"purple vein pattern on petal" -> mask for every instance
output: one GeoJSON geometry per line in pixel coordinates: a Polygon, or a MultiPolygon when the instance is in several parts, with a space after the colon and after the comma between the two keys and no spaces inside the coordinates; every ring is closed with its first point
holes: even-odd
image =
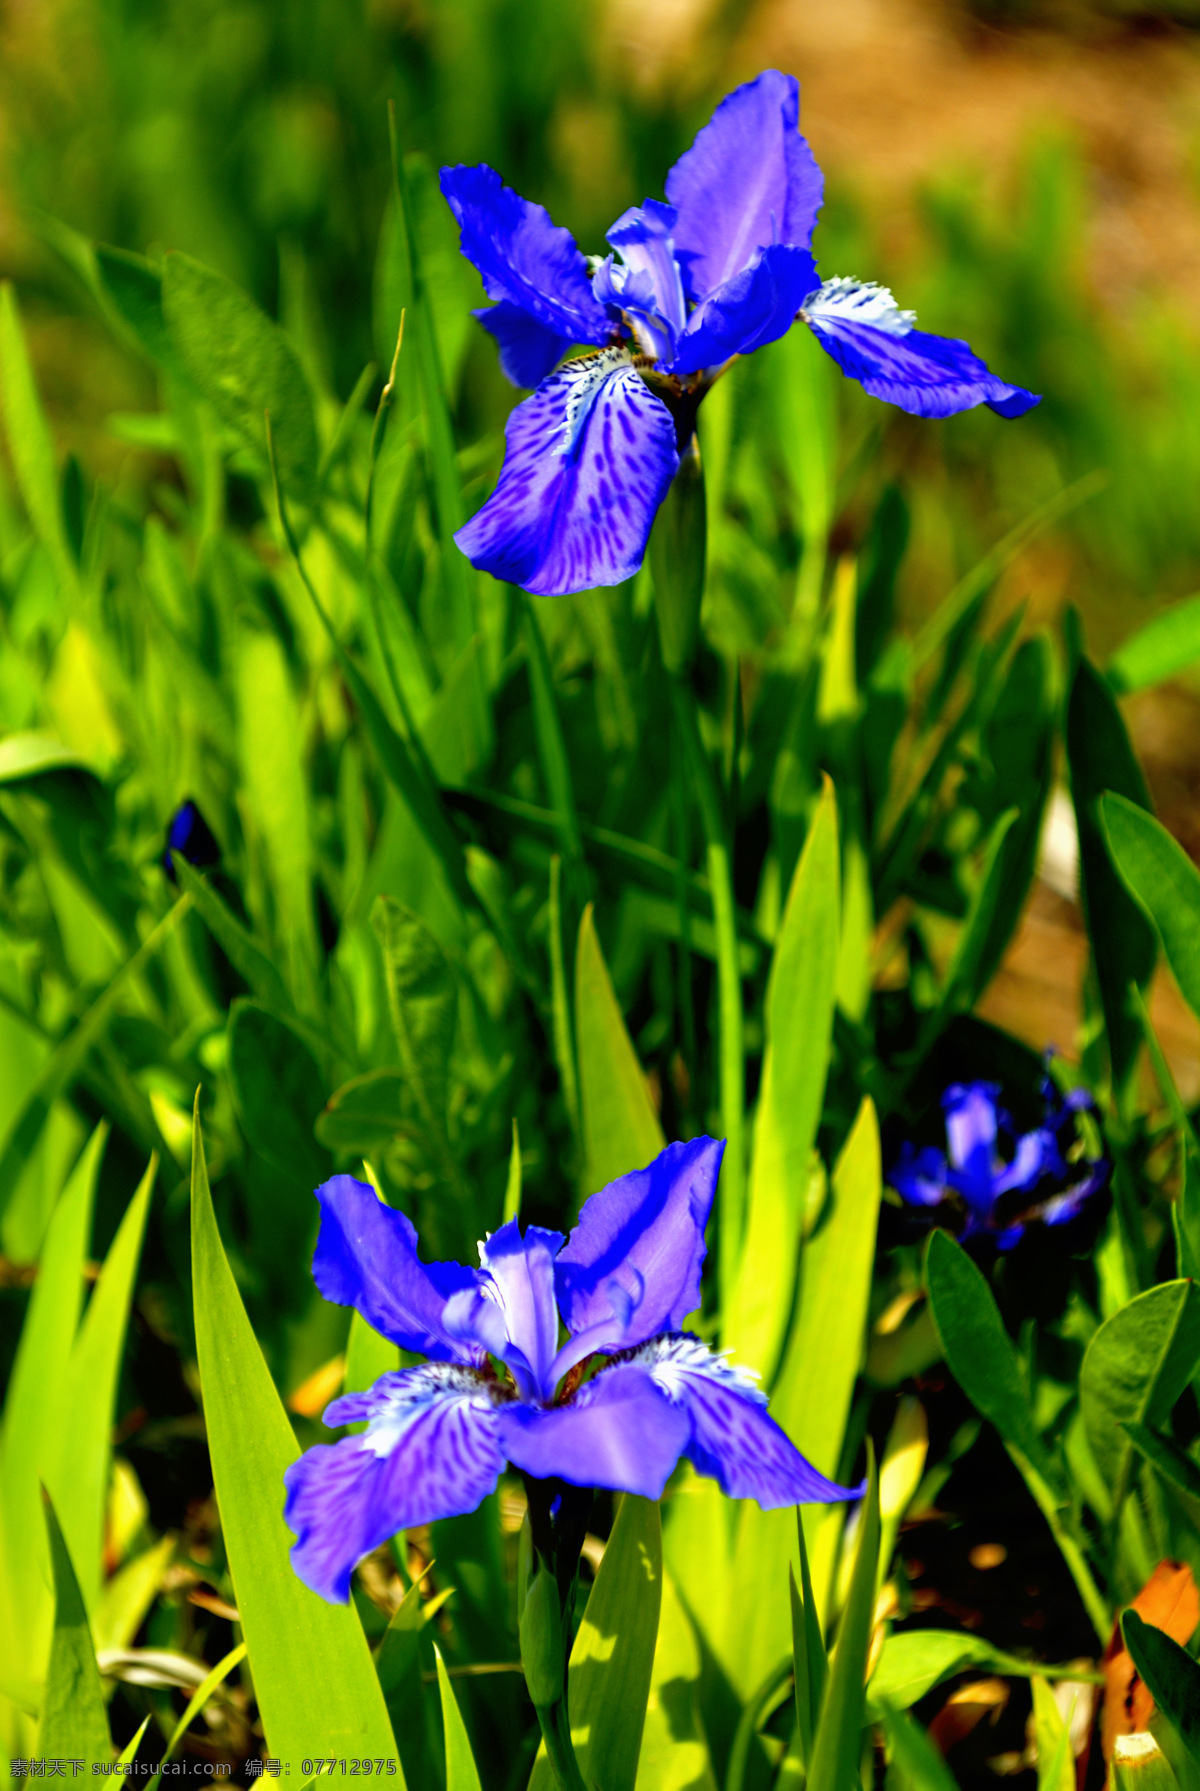
{"type": "Polygon", "coordinates": [[[674,1330],[699,1306],[701,1269],[706,1252],[704,1232],[715,1195],[724,1143],[705,1137],[669,1145],[648,1167],[619,1178],[585,1201],[577,1226],[554,1264],[558,1303],[570,1333],[597,1332],[594,1347],[616,1349],[632,1346],[665,1330],[674,1330]]]}
{"type": "Polygon", "coordinates": [[[668,175],[665,194],[678,213],[674,238],[688,296],[698,302],[748,265],[755,251],[777,242],[808,247],[822,198],[823,180],[809,146],[798,130],[799,92],[795,79],[770,69],[727,96],[668,175]]]}
{"type": "Polygon", "coordinates": [[[585,260],[569,231],[554,224],[545,208],[526,200],[504,184],[497,173],[485,165],[458,165],[441,169],[439,179],[442,192],[460,227],[462,252],[479,270],[489,298],[519,306],[540,324],[570,342],[599,344],[608,340],[612,330],[604,310],[592,294],[585,260]]]}
{"type": "Polygon", "coordinates": [[[714,1477],[728,1497],[754,1498],[764,1510],[803,1503],[826,1503],[858,1497],[862,1490],[842,1487],[824,1477],[804,1458],[768,1413],[766,1397],[758,1388],[753,1377],[712,1352],[690,1333],[654,1339],[630,1357],[630,1366],[642,1365],[671,1401],[689,1417],[690,1437],[684,1451],[699,1472],[714,1477]]]}
{"type": "Polygon", "coordinates": [[[369,1430],[331,1445],[315,1445],[285,1471],[285,1520],[297,1537],[290,1554],[298,1577],[328,1602],[346,1602],[351,1572],[360,1559],[399,1530],[474,1510],[493,1488],[505,1461],[497,1434],[496,1411],[480,1380],[470,1371],[443,1363],[383,1375],[369,1393],[338,1400],[325,1413],[327,1424],[369,1419],[369,1430]]]}
{"type": "Polygon", "coordinates": [[[787,334],[805,297],[812,291],[816,267],[809,250],[779,243],[756,253],[750,264],[709,295],[692,314],[679,341],[675,359],[666,370],[683,376],[720,363],[737,354],[749,353],[787,334]]]}
{"type": "Polygon", "coordinates": [[[868,393],[915,415],[939,419],[982,404],[1008,419],[1020,415],[1041,401],[1037,395],[998,379],[964,341],[914,330],[912,313],[899,310],[888,290],[847,278],[830,279],[804,301],[803,314],[821,345],[847,376],[857,379],[868,393]]]}
{"type": "Polygon", "coordinates": [[[552,370],[572,343],[572,338],[545,325],[518,304],[506,300],[492,306],[475,309],[472,314],[494,337],[498,345],[501,370],[514,385],[531,389],[537,386],[552,370]]]}
{"type": "Polygon", "coordinates": [[[455,534],[455,541],[474,566],[537,594],[558,595],[623,581],[640,568],[654,516],[678,467],[674,424],[666,408],[638,377],[625,350],[612,349],[570,361],[511,413],[506,428],[506,456],[497,486],[479,512],[455,534]]]}
{"type": "Polygon", "coordinates": [[[315,1190],[322,1214],[313,1264],[314,1279],[325,1300],[355,1307],[374,1329],[406,1349],[441,1361],[474,1362],[481,1358],[479,1349],[455,1339],[445,1329],[443,1319],[446,1303],[454,1293],[476,1286],[478,1278],[474,1271],[456,1263],[422,1263],[417,1254],[417,1232],[406,1215],[380,1201],[371,1186],[344,1174],[335,1176],[315,1190]]]}
{"type": "Polygon", "coordinates": [[[537,1478],[557,1476],[575,1485],[611,1488],[657,1500],[690,1434],[686,1415],[671,1404],[649,1375],[639,1368],[619,1363],[585,1384],[568,1404],[545,1409],[514,1403],[497,1410],[498,1435],[508,1461],[537,1478]]]}

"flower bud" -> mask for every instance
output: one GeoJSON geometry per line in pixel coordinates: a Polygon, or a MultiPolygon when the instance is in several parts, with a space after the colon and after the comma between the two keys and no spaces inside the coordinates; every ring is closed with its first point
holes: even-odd
{"type": "Polygon", "coordinates": [[[530,1696],[536,1707],[544,1708],[560,1702],[564,1694],[565,1662],[561,1612],[557,1585],[553,1575],[539,1564],[528,1585],[519,1626],[521,1659],[530,1696]]]}
{"type": "Polygon", "coordinates": [[[679,469],[660,508],[650,537],[649,552],[662,659],[669,673],[686,672],[695,653],[705,578],[706,548],[706,518],[704,483],[698,446],[694,440],[681,457],[679,469]]]}

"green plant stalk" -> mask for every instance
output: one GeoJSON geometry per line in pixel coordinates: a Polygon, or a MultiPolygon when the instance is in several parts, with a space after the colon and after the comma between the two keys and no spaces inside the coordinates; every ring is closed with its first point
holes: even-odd
{"type": "Polygon", "coordinates": [[[550,864],[548,921],[551,980],[553,1038],[563,1096],[573,1134],[578,1147],[582,1149],[578,1082],[569,1009],[562,934],[561,857],[552,853],[550,864]]]}
{"type": "Polygon", "coordinates": [[[726,1143],[720,1186],[719,1274],[722,1297],[728,1298],[734,1285],[740,1260],[746,1196],[743,1009],[731,860],[719,793],[699,734],[693,694],[674,678],[667,677],[673,709],[695,787],[706,843],[706,854],[716,936],[719,1010],[719,1085],[721,1121],[726,1143]]]}
{"type": "Polygon", "coordinates": [[[1005,1446],[1022,1475],[1046,1521],[1073,1579],[1102,1647],[1107,1647],[1112,1631],[1113,1617],[1093,1577],[1079,1542],[1064,1525],[1060,1508],[1051,1488],[1020,1449],[1006,1441],[1005,1446]]]}

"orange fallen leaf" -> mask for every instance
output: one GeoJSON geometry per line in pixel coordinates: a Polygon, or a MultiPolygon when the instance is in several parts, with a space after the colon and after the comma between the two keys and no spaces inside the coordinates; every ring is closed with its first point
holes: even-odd
{"type": "MultiPolygon", "coordinates": [[[[1125,1649],[1118,1620],[1103,1659],[1105,1686],[1101,1731],[1102,1748],[1106,1763],[1111,1761],[1117,1736],[1145,1731],[1155,1707],[1153,1699],[1125,1649]]],[[[1180,1645],[1186,1645],[1200,1622],[1200,1596],[1190,1566],[1176,1562],[1161,1560],[1131,1605],[1146,1622],[1160,1628],[1180,1645]]]]}

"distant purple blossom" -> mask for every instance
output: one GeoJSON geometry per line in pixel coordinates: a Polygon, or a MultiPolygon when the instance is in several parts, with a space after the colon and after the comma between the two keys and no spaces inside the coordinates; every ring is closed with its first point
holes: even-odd
{"type": "Polygon", "coordinates": [[[679,1327],[699,1306],[706,1230],[724,1145],[704,1138],[669,1146],[645,1169],[620,1178],[586,1201],[572,1235],[509,1221],[480,1245],[480,1269],[419,1260],[415,1227],[365,1184],[340,1174],[317,1189],[322,1218],[312,1270],[326,1299],[355,1307],[381,1335],[430,1359],[420,1366],[383,1374],[369,1391],[340,1397],[324,1413],[329,1426],[366,1421],[366,1431],[308,1450],[286,1473],[286,1520],[297,1537],[291,1556],[297,1576],[328,1601],[346,1601],[354,1564],[399,1530],[474,1510],[494,1488],[506,1460],[529,1476],[658,1497],[681,1455],[733,1497],[752,1497],[765,1508],[852,1498],[856,1493],[826,1480],[803,1458],[769,1414],[754,1377],[679,1327]]]}
{"type": "Polygon", "coordinates": [[[1095,1109],[1088,1091],[1075,1088],[1063,1096],[1048,1077],[1043,1084],[1044,1118],[1038,1128],[1018,1134],[1008,1113],[998,1105],[999,1085],[985,1082],[949,1085],[942,1096],[948,1150],[904,1142],[887,1176],[888,1182],[908,1204],[957,1218],[960,1237],[990,1236],[1001,1251],[1014,1247],[1032,1220],[1052,1227],[1072,1220],[1107,1180],[1110,1166],[1105,1158],[1088,1158],[1078,1131],[1078,1115],[1095,1109]]]}
{"type": "Polygon", "coordinates": [[[995,377],[964,341],[921,333],[885,288],[852,278],[820,279],[809,247],[823,195],[823,176],[798,126],[799,90],[794,78],[770,69],[728,95],[666,178],[666,203],[650,199],[624,213],[606,234],[614,253],[586,260],[567,230],[554,225],[545,209],[518,196],[486,165],[443,167],[441,189],[460,227],[462,252],[479,269],[491,305],[474,313],[498,342],[502,369],[516,385],[538,388],[508,418],[506,460],[492,496],[454,538],[473,565],[539,594],[561,594],[627,579],[642,563],[653,519],[691,439],[698,403],[729,361],[781,338],[799,318],[842,369],[870,394],[923,417],[944,417],[984,403],[1003,417],[1019,416],[1039,399],[995,377]],[[595,351],[560,363],[567,352],[582,345],[595,351]]]}

